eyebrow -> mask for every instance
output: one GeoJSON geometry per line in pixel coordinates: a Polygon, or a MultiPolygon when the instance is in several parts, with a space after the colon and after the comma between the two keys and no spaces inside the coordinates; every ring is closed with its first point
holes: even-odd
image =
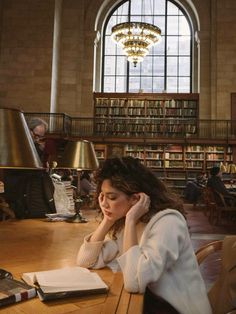
{"type": "Polygon", "coordinates": [[[113,195],[117,195],[117,193],[115,192],[103,192],[106,196],[113,195]]]}

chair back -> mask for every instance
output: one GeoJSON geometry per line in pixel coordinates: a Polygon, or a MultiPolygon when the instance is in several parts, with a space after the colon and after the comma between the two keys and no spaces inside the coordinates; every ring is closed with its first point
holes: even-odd
{"type": "Polygon", "coordinates": [[[202,199],[205,206],[204,207],[205,215],[208,216],[209,222],[212,223],[213,223],[214,217],[217,210],[217,204],[216,204],[212,189],[208,187],[204,187],[202,190],[202,199]]]}
{"type": "Polygon", "coordinates": [[[198,264],[201,264],[209,255],[213,253],[221,250],[222,249],[223,241],[224,240],[218,240],[211,242],[205,245],[200,247],[195,253],[197,258],[198,264]]]}
{"type": "Polygon", "coordinates": [[[223,241],[219,240],[211,242],[201,247],[195,252],[199,265],[203,263],[207,257],[219,250],[221,258],[215,260],[220,266],[218,275],[216,280],[210,288],[208,294],[209,300],[214,314],[219,314],[234,313],[236,310],[236,284],[235,286],[236,278],[236,236],[235,235],[231,236],[226,236],[223,241]]]}

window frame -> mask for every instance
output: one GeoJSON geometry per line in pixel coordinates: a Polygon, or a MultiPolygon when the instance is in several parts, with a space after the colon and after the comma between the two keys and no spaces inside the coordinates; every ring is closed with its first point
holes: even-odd
{"type": "MultiPolygon", "coordinates": [[[[189,93],[192,93],[194,89],[193,82],[195,81],[193,77],[194,62],[193,58],[194,32],[192,22],[186,10],[177,2],[173,0],[165,0],[165,27],[164,56],[164,74],[162,77],[164,81],[164,85],[163,89],[164,93],[167,89],[167,81],[169,76],[167,76],[167,58],[171,56],[167,52],[167,46],[168,42],[167,38],[171,38],[171,35],[167,35],[167,17],[175,15],[168,15],[167,11],[168,9],[168,3],[171,3],[177,7],[181,12],[186,19],[190,30],[189,35],[190,36],[189,43],[190,48],[189,50],[189,54],[182,57],[188,57],[190,60],[189,64],[190,68],[189,71],[189,75],[179,75],[179,72],[175,77],[177,84],[177,91],[169,91],[172,92],[179,93],[180,85],[179,80],[186,77],[189,78],[189,93]]],[[[104,92],[104,86],[105,88],[104,80],[109,76],[105,75],[105,59],[110,56],[105,54],[105,43],[107,35],[106,36],[107,27],[111,17],[116,10],[125,3],[129,4],[128,5],[128,14],[123,15],[128,16],[128,20],[130,20],[130,7],[132,0],[124,0],[115,5],[109,13],[104,22],[102,35],[102,47],[101,70],[101,91],[104,92]]],[[[129,93],[134,91],[130,89],[129,83],[131,75],[130,68],[133,65],[126,61],[126,75],[121,76],[126,78],[125,89],[123,92],[129,93]]],[[[157,92],[153,90],[153,80],[156,76],[153,75],[153,60],[157,57],[162,57],[159,55],[155,55],[150,52],[145,58],[150,57],[152,58],[152,70],[151,75],[147,76],[152,78],[152,92],[157,92]]],[[[115,62],[115,70],[114,74],[109,77],[115,78],[115,90],[110,92],[117,92],[116,80],[119,75],[117,75],[117,62],[115,62]]],[[[179,52],[175,56],[178,64],[180,62],[180,56],[179,52]]],[[[142,75],[141,70],[138,76],[140,81],[146,77],[142,75]]],[[[116,58],[121,55],[117,55],[117,46],[116,48],[116,52],[114,56],[116,58]]],[[[180,37],[182,35],[178,34],[174,36],[180,37]]],[[[152,14],[153,18],[158,15],[152,14]]],[[[179,68],[177,63],[177,70],[179,68]]],[[[126,58],[125,54],[123,58],[126,58]]],[[[181,15],[177,15],[178,17],[181,15]]],[[[179,45],[179,39],[178,42],[179,45]]]]}

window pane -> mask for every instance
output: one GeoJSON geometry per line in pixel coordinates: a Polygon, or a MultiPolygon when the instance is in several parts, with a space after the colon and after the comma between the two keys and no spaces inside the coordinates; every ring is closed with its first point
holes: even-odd
{"type": "Polygon", "coordinates": [[[161,93],[164,92],[164,77],[154,77],[153,80],[153,92],[157,93],[161,93]]]}
{"type": "Polygon", "coordinates": [[[179,17],[179,31],[181,35],[190,35],[190,29],[189,24],[187,20],[184,16],[180,16],[182,17],[179,17]]]}
{"type": "Polygon", "coordinates": [[[168,2],[167,11],[168,9],[168,15],[178,15],[179,11],[178,7],[172,3],[170,2],[168,2]]]}
{"type": "Polygon", "coordinates": [[[146,16],[143,18],[143,22],[151,24],[155,23],[153,21],[153,16],[146,16]]]}
{"type": "Polygon", "coordinates": [[[189,93],[190,91],[190,77],[179,77],[179,91],[177,92],[189,93]]]}
{"type": "Polygon", "coordinates": [[[140,77],[134,77],[130,76],[129,82],[129,86],[130,92],[139,92],[140,88],[140,77]]]}
{"type": "Polygon", "coordinates": [[[154,16],[153,24],[160,28],[161,30],[161,35],[164,35],[165,33],[165,17],[163,16],[154,16]]]}
{"type": "Polygon", "coordinates": [[[132,18],[132,22],[138,22],[142,21],[142,17],[139,15],[133,15],[132,18]]]}
{"type": "Polygon", "coordinates": [[[116,53],[116,45],[111,38],[111,36],[106,36],[105,45],[105,54],[108,55],[115,55],[116,53]]]}
{"type": "Polygon", "coordinates": [[[180,36],[179,39],[179,54],[182,55],[190,55],[190,42],[191,44],[190,39],[191,41],[190,37],[186,36],[180,36]]]}
{"type": "Polygon", "coordinates": [[[177,76],[177,59],[179,58],[175,57],[168,57],[167,60],[167,76],[177,76]]]}
{"type": "Polygon", "coordinates": [[[178,37],[176,36],[168,36],[167,39],[167,51],[168,55],[177,55],[178,53],[178,37]]]}
{"type": "Polygon", "coordinates": [[[165,43],[165,39],[162,37],[159,42],[154,45],[151,50],[150,53],[156,55],[164,55],[165,43]]]}
{"type": "Polygon", "coordinates": [[[154,15],[164,15],[165,13],[165,5],[166,1],[164,0],[160,0],[158,1],[154,1],[154,11],[153,9],[154,15]]]}
{"type": "Polygon", "coordinates": [[[141,63],[137,63],[136,67],[135,68],[132,62],[129,62],[129,68],[131,77],[132,76],[140,76],[141,70],[141,63]]]}
{"type": "Polygon", "coordinates": [[[141,77],[141,89],[145,92],[152,92],[152,77],[141,77]]]}
{"type": "Polygon", "coordinates": [[[152,74],[152,62],[153,64],[152,60],[153,58],[149,56],[146,56],[144,59],[144,60],[141,65],[141,75],[148,75],[152,74]]]}
{"type": "Polygon", "coordinates": [[[139,13],[139,16],[142,12],[142,1],[144,0],[134,0],[136,1],[131,1],[131,15],[138,15],[139,13]]]}
{"type": "Polygon", "coordinates": [[[153,60],[153,75],[164,76],[164,58],[162,57],[154,57],[153,60]]]}
{"type": "Polygon", "coordinates": [[[128,2],[125,2],[124,4],[119,7],[118,8],[116,11],[118,15],[125,15],[123,14],[127,15],[128,13],[128,2]]]}
{"type": "Polygon", "coordinates": [[[120,75],[127,75],[127,60],[125,56],[123,57],[117,57],[117,73],[115,74],[120,75]]]}
{"type": "Polygon", "coordinates": [[[121,56],[125,56],[124,52],[121,46],[115,44],[116,48],[116,52],[117,50],[116,54],[121,56]]]}
{"type": "Polygon", "coordinates": [[[177,35],[178,33],[178,17],[174,16],[168,16],[167,19],[167,35],[177,35]]]}
{"type": "Polygon", "coordinates": [[[119,76],[117,77],[116,78],[116,91],[119,92],[125,92],[126,90],[126,83],[127,77],[125,76],[119,76]]]}
{"type": "Polygon", "coordinates": [[[188,57],[179,57],[179,75],[182,76],[190,76],[190,61],[188,57]]]}
{"type": "Polygon", "coordinates": [[[114,56],[106,56],[106,63],[104,69],[104,74],[107,75],[115,75],[115,69],[116,61],[116,57],[114,56]]]}
{"type": "Polygon", "coordinates": [[[177,92],[177,77],[167,77],[167,92],[171,93],[172,92],[177,92]]]}
{"type": "Polygon", "coordinates": [[[109,77],[105,76],[104,79],[104,92],[115,92],[115,77],[109,77]]]}

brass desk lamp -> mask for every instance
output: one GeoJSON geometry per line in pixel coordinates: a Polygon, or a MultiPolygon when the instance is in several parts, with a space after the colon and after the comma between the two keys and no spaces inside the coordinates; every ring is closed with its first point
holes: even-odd
{"type": "Polygon", "coordinates": [[[0,108],[0,168],[17,168],[22,169],[28,168],[32,169],[43,168],[37,152],[29,130],[22,111],[17,109],[7,108],[0,108]]]}
{"type": "MultiPolygon", "coordinates": [[[[23,114],[20,110],[16,109],[6,108],[0,108],[0,168],[13,169],[34,169],[43,168],[31,136],[23,114]]],[[[4,183],[2,186],[2,192],[1,190],[3,196],[0,208],[0,212],[2,213],[2,217],[8,216],[12,218],[15,218],[14,212],[10,209],[8,205],[4,200],[4,183]]]]}
{"type": "MultiPolygon", "coordinates": [[[[93,144],[91,142],[84,140],[78,141],[72,141],[67,144],[64,152],[61,158],[58,162],[57,167],[63,169],[76,169],[78,177],[77,192],[79,196],[80,193],[80,171],[85,170],[96,170],[99,165],[98,160],[96,156],[93,144]]],[[[88,221],[84,218],[83,218],[80,212],[80,210],[83,200],[79,197],[75,197],[75,208],[76,214],[72,218],[67,220],[69,222],[76,222],[83,223],[88,221]]]]}

